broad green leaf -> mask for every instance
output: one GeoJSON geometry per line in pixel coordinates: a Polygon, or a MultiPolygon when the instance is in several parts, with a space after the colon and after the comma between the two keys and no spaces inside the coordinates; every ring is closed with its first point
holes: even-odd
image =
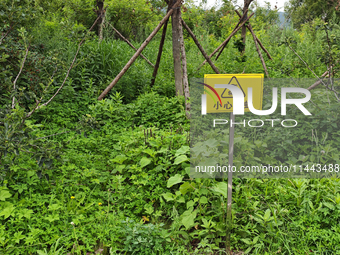
{"type": "Polygon", "coordinates": [[[332,210],[335,208],[334,205],[328,202],[324,202],[323,204],[327,207],[332,210]]]}
{"type": "Polygon", "coordinates": [[[269,210],[271,209],[267,209],[264,215],[263,219],[266,221],[270,218],[271,211],[269,210]]]}
{"type": "Polygon", "coordinates": [[[164,198],[168,201],[170,201],[174,200],[173,194],[172,194],[168,192],[169,193],[162,194],[164,198]]]}
{"type": "Polygon", "coordinates": [[[219,193],[223,195],[226,199],[227,198],[228,184],[224,182],[219,182],[218,185],[217,183],[213,189],[214,191],[219,193]]]}
{"type": "Polygon", "coordinates": [[[252,243],[248,238],[246,239],[241,239],[241,241],[242,241],[248,245],[252,245],[252,243]]]}
{"type": "Polygon", "coordinates": [[[185,203],[185,198],[182,196],[177,199],[175,200],[179,203],[185,203]]]}
{"type": "Polygon", "coordinates": [[[192,200],[191,200],[187,202],[187,209],[194,206],[195,202],[192,200]]]}
{"type": "Polygon", "coordinates": [[[115,158],[110,160],[110,161],[115,162],[119,164],[121,164],[128,158],[124,155],[117,155],[115,158]]]}
{"type": "Polygon", "coordinates": [[[190,170],[191,172],[190,167],[186,167],[185,170],[186,174],[190,176],[190,170]]]}
{"type": "Polygon", "coordinates": [[[5,198],[10,198],[11,196],[10,192],[7,190],[4,189],[0,191],[0,201],[4,201],[7,199],[5,198]]]}
{"type": "Polygon", "coordinates": [[[185,154],[190,151],[190,147],[188,146],[181,146],[181,148],[176,151],[175,156],[175,157],[179,157],[177,156],[185,154]]]}
{"type": "Polygon", "coordinates": [[[47,251],[45,250],[46,251],[39,250],[37,251],[38,255],[48,255],[47,251]]]}
{"type": "Polygon", "coordinates": [[[53,204],[49,206],[48,210],[53,211],[57,210],[62,207],[58,204],[53,204]]]}
{"type": "Polygon", "coordinates": [[[142,168],[150,164],[151,163],[151,159],[144,157],[140,160],[141,169],[142,168]]]}
{"type": "Polygon", "coordinates": [[[154,211],[154,209],[152,205],[148,204],[147,203],[144,207],[145,210],[147,214],[151,215],[154,211]]]}
{"type": "Polygon", "coordinates": [[[188,182],[183,183],[180,187],[179,190],[183,195],[189,192],[194,190],[194,189],[190,183],[188,182]]]}
{"type": "Polygon", "coordinates": [[[253,244],[256,244],[259,238],[259,236],[256,236],[253,240],[253,244]]]}
{"type": "Polygon", "coordinates": [[[17,213],[17,218],[18,216],[20,220],[23,216],[24,217],[28,219],[32,218],[31,217],[31,214],[33,214],[33,210],[25,209],[23,209],[23,210],[17,213]]]}
{"type": "Polygon", "coordinates": [[[208,202],[207,197],[203,196],[200,198],[200,203],[203,204],[207,204],[208,202]]]}
{"type": "Polygon", "coordinates": [[[59,214],[55,214],[57,215],[50,215],[44,218],[50,222],[52,222],[58,220],[59,220],[59,214]]]}
{"type": "Polygon", "coordinates": [[[122,173],[126,166],[127,165],[117,165],[113,171],[113,173],[120,172],[118,173],[122,173]]]}
{"type": "Polygon", "coordinates": [[[143,152],[148,154],[149,156],[154,157],[156,153],[155,150],[149,149],[151,148],[147,148],[143,150],[143,152]]]}
{"type": "Polygon", "coordinates": [[[5,207],[0,213],[0,216],[4,216],[4,219],[9,218],[7,217],[12,216],[14,215],[13,212],[15,208],[13,204],[9,203],[7,203],[6,202],[5,207]]]}
{"type": "Polygon", "coordinates": [[[183,217],[182,219],[182,223],[186,228],[187,230],[194,225],[194,221],[196,217],[197,213],[195,210],[194,212],[193,212],[188,215],[183,217]]]}
{"type": "Polygon", "coordinates": [[[19,231],[19,232],[14,233],[14,238],[16,243],[19,243],[21,239],[24,239],[26,237],[23,235],[22,234],[23,231],[19,231]]]}
{"type": "Polygon", "coordinates": [[[184,177],[179,174],[177,174],[174,176],[169,178],[168,182],[167,183],[167,188],[169,188],[176,184],[181,183],[183,178],[184,177]]]}
{"type": "Polygon", "coordinates": [[[212,148],[212,147],[216,147],[220,144],[219,143],[216,139],[211,138],[209,139],[208,140],[204,142],[204,144],[212,148]]]}
{"type": "Polygon", "coordinates": [[[247,254],[251,251],[253,247],[249,247],[245,252],[245,254],[247,254]]]}
{"type": "Polygon", "coordinates": [[[177,157],[176,158],[174,162],[175,165],[177,165],[183,162],[188,161],[188,159],[186,155],[181,155],[177,157]]]}

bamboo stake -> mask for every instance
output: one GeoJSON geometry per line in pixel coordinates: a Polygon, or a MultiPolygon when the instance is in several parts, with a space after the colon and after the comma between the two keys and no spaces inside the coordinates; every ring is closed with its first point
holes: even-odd
{"type": "MultiPolygon", "coordinates": [[[[272,60],[272,58],[268,51],[267,50],[263,45],[259,38],[256,36],[256,39],[263,51],[265,51],[269,59],[272,60]]],[[[251,24],[245,26],[248,28],[249,32],[252,28],[251,24]]],[[[240,18],[241,18],[241,14],[236,10],[235,11],[240,18]]]]}
{"type": "MultiPolygon", "coordinates": [[[[167,19],[164,24],[162,34],[161,40],[160,42],[159,49],[155,66],[154,65],[154,70],[152,76],[150,87],[154,87],[153,86],[155,82],[158,71],[158,69],[160,64],[163,48],[166,36],[167,27],[169,19],[167,19]]],[[[169,11],[170,7],[169,5],[168,8],[167,12],[169,11]]]]}
{"type": "Polygon", "coordinates": [[[119,80],[125,73],[129,68],[138,56],[143,50],[147,45],[160,29],[165,22],[173,12],[174,8],[175,8],[181,4],[181,0],[178,0],[174,6],[173,7],[166,15],[157,26],[154,30],[149,36],[142,44],[135,54],[132,57],[121,71],[109,85],[102,93],[98,98],[98,100],[102,100],[107,94],[115,85],[119,80]]]}
{"type": "Polygon", "coordinates": [[[220,72],[216,66],[213,63],[207,54],[204,50],[202,46],[200,44],[196,37],[188,26],[184,21],[182,18],[181,20],[184,27],[188,32],[189,34],[192,38],[206,60],[214,71],[216,72],[214,73],[220,74],[220,72]]]}
{"type": "MultiPolygon", "coordinates": [[[[221,47],[223,47],[224,44],[228,42],[231,38],[238,30],[242,28],[242,26],[255,14],[253,13],[244,21],[243,21],[241,25],[231,33],[227,39],[219,46],[214,50],[214,52],[209,55],[209,59],[210,58],[218,52],[221,47]]],[[[197,68],[199,69],[208,61],[206,60],[197,68]]]]}
{"type": "MultiPolygon", "coordinates": [[[[130,47],[136,51],[137,51],[137,48],[136,48],[130,43],[128,39],[126,39],[115,27],[114,28],[112,24],[108,23],[112,29],[116,32],[121,39],[127,43],[130,47]]],[[[140,56],[147,61],[147,63],[153,67],[155,67],[141,52],[140,56]]]]}

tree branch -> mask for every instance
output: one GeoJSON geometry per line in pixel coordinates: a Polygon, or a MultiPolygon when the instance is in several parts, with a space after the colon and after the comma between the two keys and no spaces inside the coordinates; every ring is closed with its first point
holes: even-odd
{"type": "MultiPolygon", "coordinates": [[[[340,102],[340,100],[338,96],[338,92],[333,89],[328,87],[322,80],[321,78],[320,80],[320,76],[319,78],[315,73],[309,66],[299,55],[289,44],[287,41],[288,48],[289,47],[294,53],[294,54],[298,56],[298,57],[306,66],[314,75],[317,79],[318,77],[319,82],[323,84],[328,90],[332,91],[339,102],[340,102]]],[[[327,72],[329,72],[328,70],[327,72]]]]}
{"type": "MultiPolygon", "coordinates": [[[[91,27],[87,32],[85,36],[82,40],[78,45],[78,48],[75,55],[73,60],[68,70],[64,80],[62,84],[58,90],[56,92],[48,101],[34,109],[34,111],[41,108],[41,107],[46,106],[51,102],[60,91],[63,87],[75,62],[81,46],[88,34],[94,27],[97,22],[101,17],[102,16],[98,16],[97,18],[91,27]]],[[[27,117],[31,116],[30,112],[27,116],[27,117]]]]}
{"type": "MultiPolygon", "coordinates": [[[[18,79],[22,72],[24,65],[25,64],[28,53],[30,46],[31,45],[29,45],[26,50],[25,56],[22,63],[20,70],[13,83],[13,91],[17,90],[16,89],[16,83],[18,79]]],[[[14,109],[15,105],[15,98],[13,95],[12,104],[12,109],[14,109]]]]}
{"type": "Polygon", "coordinates": [[[10,28],[9,29],[5,34],[0,40],[0,45],[1,45],[3,40],[6,38],[9,33],[13,28],[15,24],[11,24],[10,28]]]}

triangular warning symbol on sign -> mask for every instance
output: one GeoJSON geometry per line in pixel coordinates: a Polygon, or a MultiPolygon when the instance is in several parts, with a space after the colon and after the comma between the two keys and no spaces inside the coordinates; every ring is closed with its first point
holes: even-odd
{"type": "MultiPolygon", "coordinates": [[[[246,95],[244,91],[239,82],[235,76],[233,76],[229,82],[228,83],[228,84],[233,85],[234,85],[240,88],[245,98],[246,95]]],[[[233,98],[231,91],[229,89],[225,88],[221,95],[221,98],[233,98]]]]}

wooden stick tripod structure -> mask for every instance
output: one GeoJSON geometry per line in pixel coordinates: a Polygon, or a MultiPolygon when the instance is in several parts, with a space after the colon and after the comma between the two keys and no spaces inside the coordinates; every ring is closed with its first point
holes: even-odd
{"type": "MultiPolygon", "coordinates": [[[[154,67],[150,86],[153,86],[156,78],[160,62],[165,39],[169,16],[172,15],[172,29],[173,51],[175,77],[176,95],[183,95],[183,91],[186,101],[186,107],[187,115],[190,110],[190,106],[187,100],[189,97],[189,90],[186,63],[186,59],[183,36],[182,25],[189,33],[205,58],[205,60],[199,67],[200,69],[207,61],[216,73],[220,73],[211,60],[212,56],[216,54],[220,50],[216,58],[217,60],[223,50],[233,36],[242,28],[242,34],[243,42],[245,43],[246,28],[250,31],[253,37],[255,45],[265,72],[266,76],[269,77],[266,65],[258,45],[265,51],[269,59],[272,59],[268,51],[264,47],[260,40],[256,36],[250,23],[246,24],[254,14],[253,12],[249,17],[247,15],[249,6],[253,0],[244,0],[243,16],[236,9],[235,12],[239,15],[240,19],[232,32],[229,36],[213,53],[208,56],[204,51],[202,47],[190,29],[185,23],[181,17],[181,6],[182,0],[165,0],[168,5],[167,13],[154,30],[142,44],[138,50],[112,26],[118,35],[132,47],[137,51],[135,53],[120,72],[101,94],[98,98],[98,100],[102,100],[107,94],[111,90],[130,67],[140,54],[149,64],[154,67]],[[141,53],[151,40],[155,36],[163,25],[163,30],[155,66],[144,56],[141,53]]],[[[98,15],[102,15],[103,11],[98,11],[98,15]]]]}
{"type": "MultiPolygon", "coordinates": [[[[261,52],[259,48],[259,45],[267,55],[270,60],[272,60],[272,58],[261,42],[255,34],[250,23],[246,24],[249,20],[254,14],[253,12],[249,17],[247,16],[249,8],[249,6],[253,0],[244,0],[243,16],[236,9],[235,11],[239,17],[240,19],[239,21],[232,32],[225,41],[214,50],[209,56],[210,59],[213,56],[218,52],[219,52],[217,56],[216,55],[216,60],[217,60],[230,40],[236,33],[236,32],[242,28],[242,37],[244,45],[245,45],[246,32],[246,29],[248,29],[252,35],[255,45],[265,73],[268,78],[269,78],[269,76],[265,62],[261,52]]],[[[199,67],[198,69],[200,69],[207,61],[206,59],[199,67]]],[[[243,47],[243,51],[244,53],[244,49],[243,47]]]]}
{"type": "MultiPolygon", "coordinates": [[[[172,15],[173,31],[173,38],[176,38],[177,44],[176,46],[173,46],[174,54],[175,77],[176,91],[177,95],[183,95],[183,83],[185,87],[185,98],[188,99],[189,97],[189,91],[187,79],[186,63],[184,47],[184,43],[180,43],[183,41],[183,37],[181,27],[181,22],[179,22],[181,16],[180,13],[180,7],[183,0],[169,0],[171,1],[166,1],[168,5],[168,12],[153,31],[142,44],[120,72],[101,94],[98,98],[98,100],[102,100],[107,94],[116,84],[120,79],[126,72],[148,44],[151,40],[157,33],[164,24],[163,32],[160,46],[156,64],[154,69],[152,81],[152,85],[156,76],[160,61],[165,38],[166,29],[169,17],[172,15]],[[183,63],[183,74],[182,76],[181,63],[181,58],[183,63]],[[176,26],[176,19],[179,25],[176,26]],[[178,51],[182,46],[183,48],[182,50],[178,51]],[[178,54],[180,52],[183,54],[178,54]]],[[[186,103],[188,112],[189,108],[189,103],[186,103]]]]}

